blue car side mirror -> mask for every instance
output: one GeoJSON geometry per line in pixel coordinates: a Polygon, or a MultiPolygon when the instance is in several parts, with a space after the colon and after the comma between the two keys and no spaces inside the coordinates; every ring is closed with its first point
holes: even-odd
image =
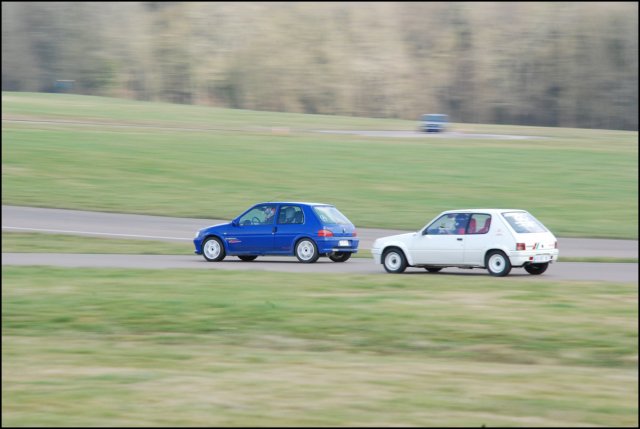
{"type": "Polygon", "coordinates": [[[232,226],[236,227],[240,224],[239,223],[237,219],[233,219],[231,223],[232,223],[232,226]]]}

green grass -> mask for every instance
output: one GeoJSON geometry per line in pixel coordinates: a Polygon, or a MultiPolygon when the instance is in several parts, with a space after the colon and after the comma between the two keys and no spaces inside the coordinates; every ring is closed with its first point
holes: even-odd
{"type": "Polygon", "coordinates": [[[174,243],[170,242],[129,239],[101,238],[59,234],[2,232],[2,253],[71,253],[94,254],[137,254],[160,255],[186,255],[193,254],[193,242],[187,241],[174,243]]]}
{"type": "MultiPolygon", "coordinates": [[[[637,283],[549,282],[542,278],[513,279],[425,276],[299,274],[185,270],[70,269],[2,266],[2,426],[631,426],[638,426],[637,283]]],[[[256,201],[279,199],[324,201],[335,204],[359,226],[416,229],[442,210],[457,207],[503,206],[529,209],[559,236],[637,238],[637,132],[453,124],[458,132],[544,136],[544,140],[386,139],[312,133],[313,129],[415,129],[416,122],[219,109],[79,96],[3,92],[2,203],[7,204],[210,218],[231,218],[256,201]]],[[[2,232],[2,252],[63,252],[152,254],[192,254],[191,242],[175,243],[2,232]]]]}
{"type": "Polygon", "coordinates": [[[444,282],[440,277],[262,273],[173,270],[58,269],[34,267],[2,267],[2,296],[3,426],[444,426],[638,426],[638,373],[637,284],[588,282],[548,282],[543,279],[449,278],[444,282]]]}
{"type": "Polygon", "coordinates": [[[409,122],[414,129],[418,126],[412,122],[390,119],[347,117],[247,110],[228,109],[190,105],[147,102],[102,97],[61,94],[2,92],[2,109],[3,117],[8,116],[15,119],[53,119],[67,121],[77,121],[81,120],[101,123],[105,125],[116,123],[120,125],[146,125],[152,128],[161,127],[195,127],[207,130],[247,130],[283,133],[294,130],[317,129],[352,129],[354,125],[364,129],[380,129],[381,124],[385,129],[405,129],[409,122]]]}
{"type": "Polygon", "coordinates": [[[67,121],[42,123],[3,121],[2,204],[37,206],[192,217],[232,218],[254,202],[279,199],[329,202],[335,204],[359,227],[416,229],[445,209],[468,207],[506,207],[528,209],[559,236],[637,239],[638,197],[638,132],[455,124],[457,131],[538,136],[544,139],[510,140],[437,138],[395,139],[313,133],[312,129],[415,129],[415,122],[233,110],[140,102],[94,97],[3,92],[2,107],[3,119],[67,121]],[[133,125],[119,128],[108,124],[133,125]]]}

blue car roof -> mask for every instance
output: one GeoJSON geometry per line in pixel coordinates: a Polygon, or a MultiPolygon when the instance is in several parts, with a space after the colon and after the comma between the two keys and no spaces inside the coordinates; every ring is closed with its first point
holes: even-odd
{"type": "Polygon", "coordinates": [[[294,204],[312,206],[333,206],[332,204],[322,203],[311,202],[289,201],[266,201],[268,202],[257,203],[260,204],[294,204]]]}

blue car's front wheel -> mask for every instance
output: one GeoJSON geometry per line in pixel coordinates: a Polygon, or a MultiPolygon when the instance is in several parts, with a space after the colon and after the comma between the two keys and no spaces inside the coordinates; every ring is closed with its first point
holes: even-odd
{"type": "Polygon", "coordinates": [[[221,241],[216,237],[209,237],[204,241],[202,251],[203,249],[203,255],[206,260],[210,262],[215,262],[223,260],[225,258],[226,254],[224,247],[221,241]]]}

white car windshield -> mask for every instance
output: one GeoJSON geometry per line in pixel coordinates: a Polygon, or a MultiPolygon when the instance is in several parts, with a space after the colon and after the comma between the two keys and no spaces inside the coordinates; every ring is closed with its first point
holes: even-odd
{"type": "Polygon", "coordinates": [[[503,216],[514,230],[517,233],[539,233],[548,232],[544,225],[527,212],[506,212],[502,214],[503,216]]]}

